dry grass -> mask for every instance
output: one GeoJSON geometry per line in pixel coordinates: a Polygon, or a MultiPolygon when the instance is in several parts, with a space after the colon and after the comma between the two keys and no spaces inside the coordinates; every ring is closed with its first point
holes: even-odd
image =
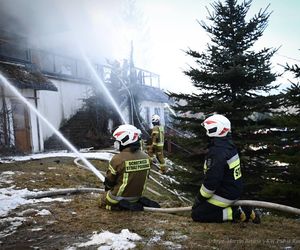
{"type": "MultiPolygon", "coordinates": [[[[11,212],[10,217],[15,217],[20,211],[27,211],[23,216],[27,220],[12,234],[0,239],[1,243],[1,249],[31,249],[35,247],[39,249],[62,249],[87,240],[94,231],[100,232],[105,229],[118,234],[124,227],[140,235],[144,239],[137,243],[137,249],[173,249],[177,248],[188,249],[281,249],[287,247],[293,247],[290,249],[300,249],[300,221],[281,217],[265,216],[259,226],[251,223],[237,224],[228,223],[220,224],[202,224],[193,222],[188,213],[178,214],[168,214],[144,212],[111,212],[98,207],[99,194],[81,194],[69,196],[70,202],[35,203],[30,205],[24,205],[11,212]],[[36,210],[46,209],[50,211],[52,215],[38,216],[36,210]],[[41,231],[31,231],[39,227],[41,231]],[[172,245],[167,244],[172,241],[172,245]]],[[[95,175],[88,171],[74,166],[73,159],[65,158],[49,158],[46,159],[0,165],[0,173],[7,171],[14,171],[18,173],[13,176],[14,184],[18,188],[27,188],[31,190],[47,190],[51,188],[90,187],[103,187],[95,175]]],[[[165,206],[183,205],[173,196],[151,181],[148,185],[153,189],[162,193],[163,197],[156,197],[147,191],[146,196],[155,199],[165,206]]],[[[98,161],[92,161],[94,165],[101,170],[105,170],[108,162],[98,161]]],[[[5,230],[5,223],[0,225],[0,231],[5,230]]],[[[2,184],[1,188],[10,186],[13,184],[2,184]]]]}

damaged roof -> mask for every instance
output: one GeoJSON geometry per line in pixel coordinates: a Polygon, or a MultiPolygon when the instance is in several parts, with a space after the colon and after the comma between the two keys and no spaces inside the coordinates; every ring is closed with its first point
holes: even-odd
{"type": "Polygon", "coordinates": [[[22,89],[29,89],[42,90],[57,91],[56,87],[50,80],[43,76],[43,75],[37,68],[37,67],[32,64],[19,64],[0,61],[0,72],[4,74],[4,75],[8,80],[11,83],[16,87],[22,89]]]}
{"type": "Polygon", "coordinates": [[[165,92],[159,88],[149,86],[145,85],[137,85],[139,84],[135,85],[134,84],[135,92],[138,93],[138,97],[140,100],[158,102],[164,103],[168,103],[170,102],[169,98],[165,92]]]}

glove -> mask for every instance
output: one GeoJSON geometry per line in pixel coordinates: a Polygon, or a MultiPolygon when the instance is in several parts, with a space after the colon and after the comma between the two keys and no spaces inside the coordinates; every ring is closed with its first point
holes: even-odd
{"type": "Polygon", "coordinates": [[[104,183],[105,191],[111,190],[115,184],[116,183],[114,183],[110,181],[106,178],[105,179],[104,183]]]}

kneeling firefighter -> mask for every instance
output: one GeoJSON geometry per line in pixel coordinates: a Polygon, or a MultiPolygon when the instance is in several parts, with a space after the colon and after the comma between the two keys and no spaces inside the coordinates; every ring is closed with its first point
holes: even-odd
{"type": "Polygon", "coordinates": [[[134,126],[126,124],[120,126],[114,131],[113,136],[115,139],[114,147],[121,152],[111,158],[104,182],[106,192],[108,191],[105,199],[106,209],[111,210],[129,210],[138,211],[143,210],[143,206],[156,207],[160,207],[158,203],[142,196],[143,193],[146,187],[146,183],[150,170],[151,160],[148,155],[141,151],[140,146],[140,139],[141,131],[134,126]]]}
{"type": "Polygon", "coordinates": [[[240,159],[236,147],[232,141],[231,136],[231,122],[223,115],[216,114],[206,118],[202,124],[206,130],[208,136],[211,137],[211,141],[208,152],[205,158],[204,167],[204,180],[196,197],[192,210],[192,218],[194,221],[205,222],[215,222],[232,221],[237,222],[250,220],[255,223],[259,223],[260,221],[259,215],[254,212],[255,211],[248,207],[238,207],[230,206],[239,199],[242,193],[242,174],[240,164],[240,159]]]}

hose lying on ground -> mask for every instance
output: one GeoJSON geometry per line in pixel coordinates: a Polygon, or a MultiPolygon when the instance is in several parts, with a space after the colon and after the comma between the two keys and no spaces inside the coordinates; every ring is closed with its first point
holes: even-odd
{"type": "MultiPolygon", "coordinates": [[[[264,208],[272,209],[281,211],[295,214],[300,215],[300,209],[284,205],[269,202],[252,200],[238,200],[232,205],[235,206],[248,206],[264,208]]],[[[147,211],[153,212],[172,213],[190,211],[191,211],[192,208],[193,207],[189,206],[187,207],[167,208],[157,208],[145,207],[144,210],[147,211]]]]}
{"type": "MultiPolygon", "coordinates": [[[[242,206],[240,205],[247,206],[251,206],[256,207],[273,209],[285,212],[287,212],[300,215],[300,209],[284,205],[269,202],[250,200],[239,200],[232,205],[235,206],[242,206]]],[[[155,208],[145,207],[145,211],[171,213],[189,211],[191,211],[191,206],[187,206],[189,207],[166,208],[155,208]]],[[[165,187],[160,183],[150,176],[150,180],[151,179],[164,188],[174,194],[178,196],[179,195],[175,193],[165,187]]],[[[77,162],[81,159],[77,158],[73,161],[77,166],[82,167],[87,169],[87,167],[77,162]]],[[[182,199],[191,203],[191,201],[184,197],[179,197],[180,200],[183,201],[182,199]]],[[[147,190],[151,192],[154,190],[147,190]]]]}
{"type": "Polygon", "coordinates": [[[31,199],[38,199],[46,197],[50,197],[60,195],[74,194],[83,193],[88,193],[92,192],[99,193],[103,193],[104,191],[104,189],[94,188],[67,188],[65,189],[54,190],[48,191],[43,191],[31,194],[26,195],[22,198],[31,199]]]}
{"type": "MultiPolygon", "coordinates": [[[[232,206],[248,206],[264,208],[272,209],[281,211],[295,214],[300,215],[300,209],[284,205],[269,202],[252,200],[237,200],[232,206]]],[[[30,194],[23,197],[29,199],[36,199],[53,196],[60,195],[75,194],[92,192],[99,193],[103,193],[105,189],[93,188],[67,188],[69,189],[64,189],[49,191],[38,192],[35,194],[30,194]]],[[[144,211],[153,212],[169,213],[173,213],[191,211],[192,207],[188,205],[188,207],[163,208],[144,207],[144,211]]]]}

